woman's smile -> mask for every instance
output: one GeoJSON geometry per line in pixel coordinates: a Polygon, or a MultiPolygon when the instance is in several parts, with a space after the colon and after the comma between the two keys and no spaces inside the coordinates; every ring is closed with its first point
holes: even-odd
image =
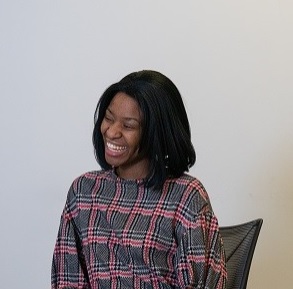
{"type": "Polygon", "coordinates": [[[109,156],[110,157],[119,157],[123,155],[126,152],[127,148],[126,146],[117,145],[112,143],[108,141],[106,141],[105,144],[105,154],[109,156]]]}
{"type": "Polygon", "coordinates": [[[107,149],[111,150],[109,151],[118,152],[122,152],[126,150],[128,148],[125,146],[115,145],[115,144],[108,142],[106,142],[106,145],[107,149]]]}

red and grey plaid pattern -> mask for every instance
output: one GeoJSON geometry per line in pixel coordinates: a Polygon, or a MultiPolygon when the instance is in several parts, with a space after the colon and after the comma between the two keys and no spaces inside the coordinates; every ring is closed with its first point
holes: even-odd
{"type": "Polygon", "coordinates": [[[74,181],[69,191],[66,204],[62,216],[57,240],[54,252],[52,270],[52,289],[63,288],[120,289],[146,289],[185,288],[220,289],[225,288],[226,280],[225,258],[217,220],[213,213],[206,191],[198,180],[186,174],[179,178],[167,180],[162,191],[145,188],[143,180],[121,180],[112,170],[86,173],[74,181]]]}

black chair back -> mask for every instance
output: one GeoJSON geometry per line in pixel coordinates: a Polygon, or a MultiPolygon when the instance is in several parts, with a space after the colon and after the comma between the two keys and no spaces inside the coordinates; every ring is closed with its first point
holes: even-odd
{"type": "Polygon", "coordinates": [[[255,248],[259,234],[263,221],[262,219],[257,219],[246,223],[224,227],[220,227],[220,233],[222,237],[224,245],[226,255],[227,269],[228,278],[227,285],[227,289],[245,289],[247,285],[248,276],[255,248]]]}

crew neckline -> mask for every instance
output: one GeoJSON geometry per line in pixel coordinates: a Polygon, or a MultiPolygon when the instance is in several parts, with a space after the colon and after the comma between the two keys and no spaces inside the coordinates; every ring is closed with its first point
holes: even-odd
{"type": "Polygon", "coordinates": [[[109,170],[109,175],[110,175],[112,179],[121,183],[134,184],[142,184],[146,183],[147,178],[130,179],[126,179],[121,177],[116,173],[115,168],[113,168],[109,170]]]}

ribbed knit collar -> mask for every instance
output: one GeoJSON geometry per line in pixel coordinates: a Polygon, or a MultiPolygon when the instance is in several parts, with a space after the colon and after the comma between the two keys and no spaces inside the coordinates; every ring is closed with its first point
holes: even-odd
{"type": "Polygon", "coordinates": [[[135,184],[140,185],[144,184],[147,180],[147,178],[133,179],[125,179],[118,176],[115,170],[115,168],[112,168],[107,171],[110,178],[117,182],[127,184],[135,184]]]}

